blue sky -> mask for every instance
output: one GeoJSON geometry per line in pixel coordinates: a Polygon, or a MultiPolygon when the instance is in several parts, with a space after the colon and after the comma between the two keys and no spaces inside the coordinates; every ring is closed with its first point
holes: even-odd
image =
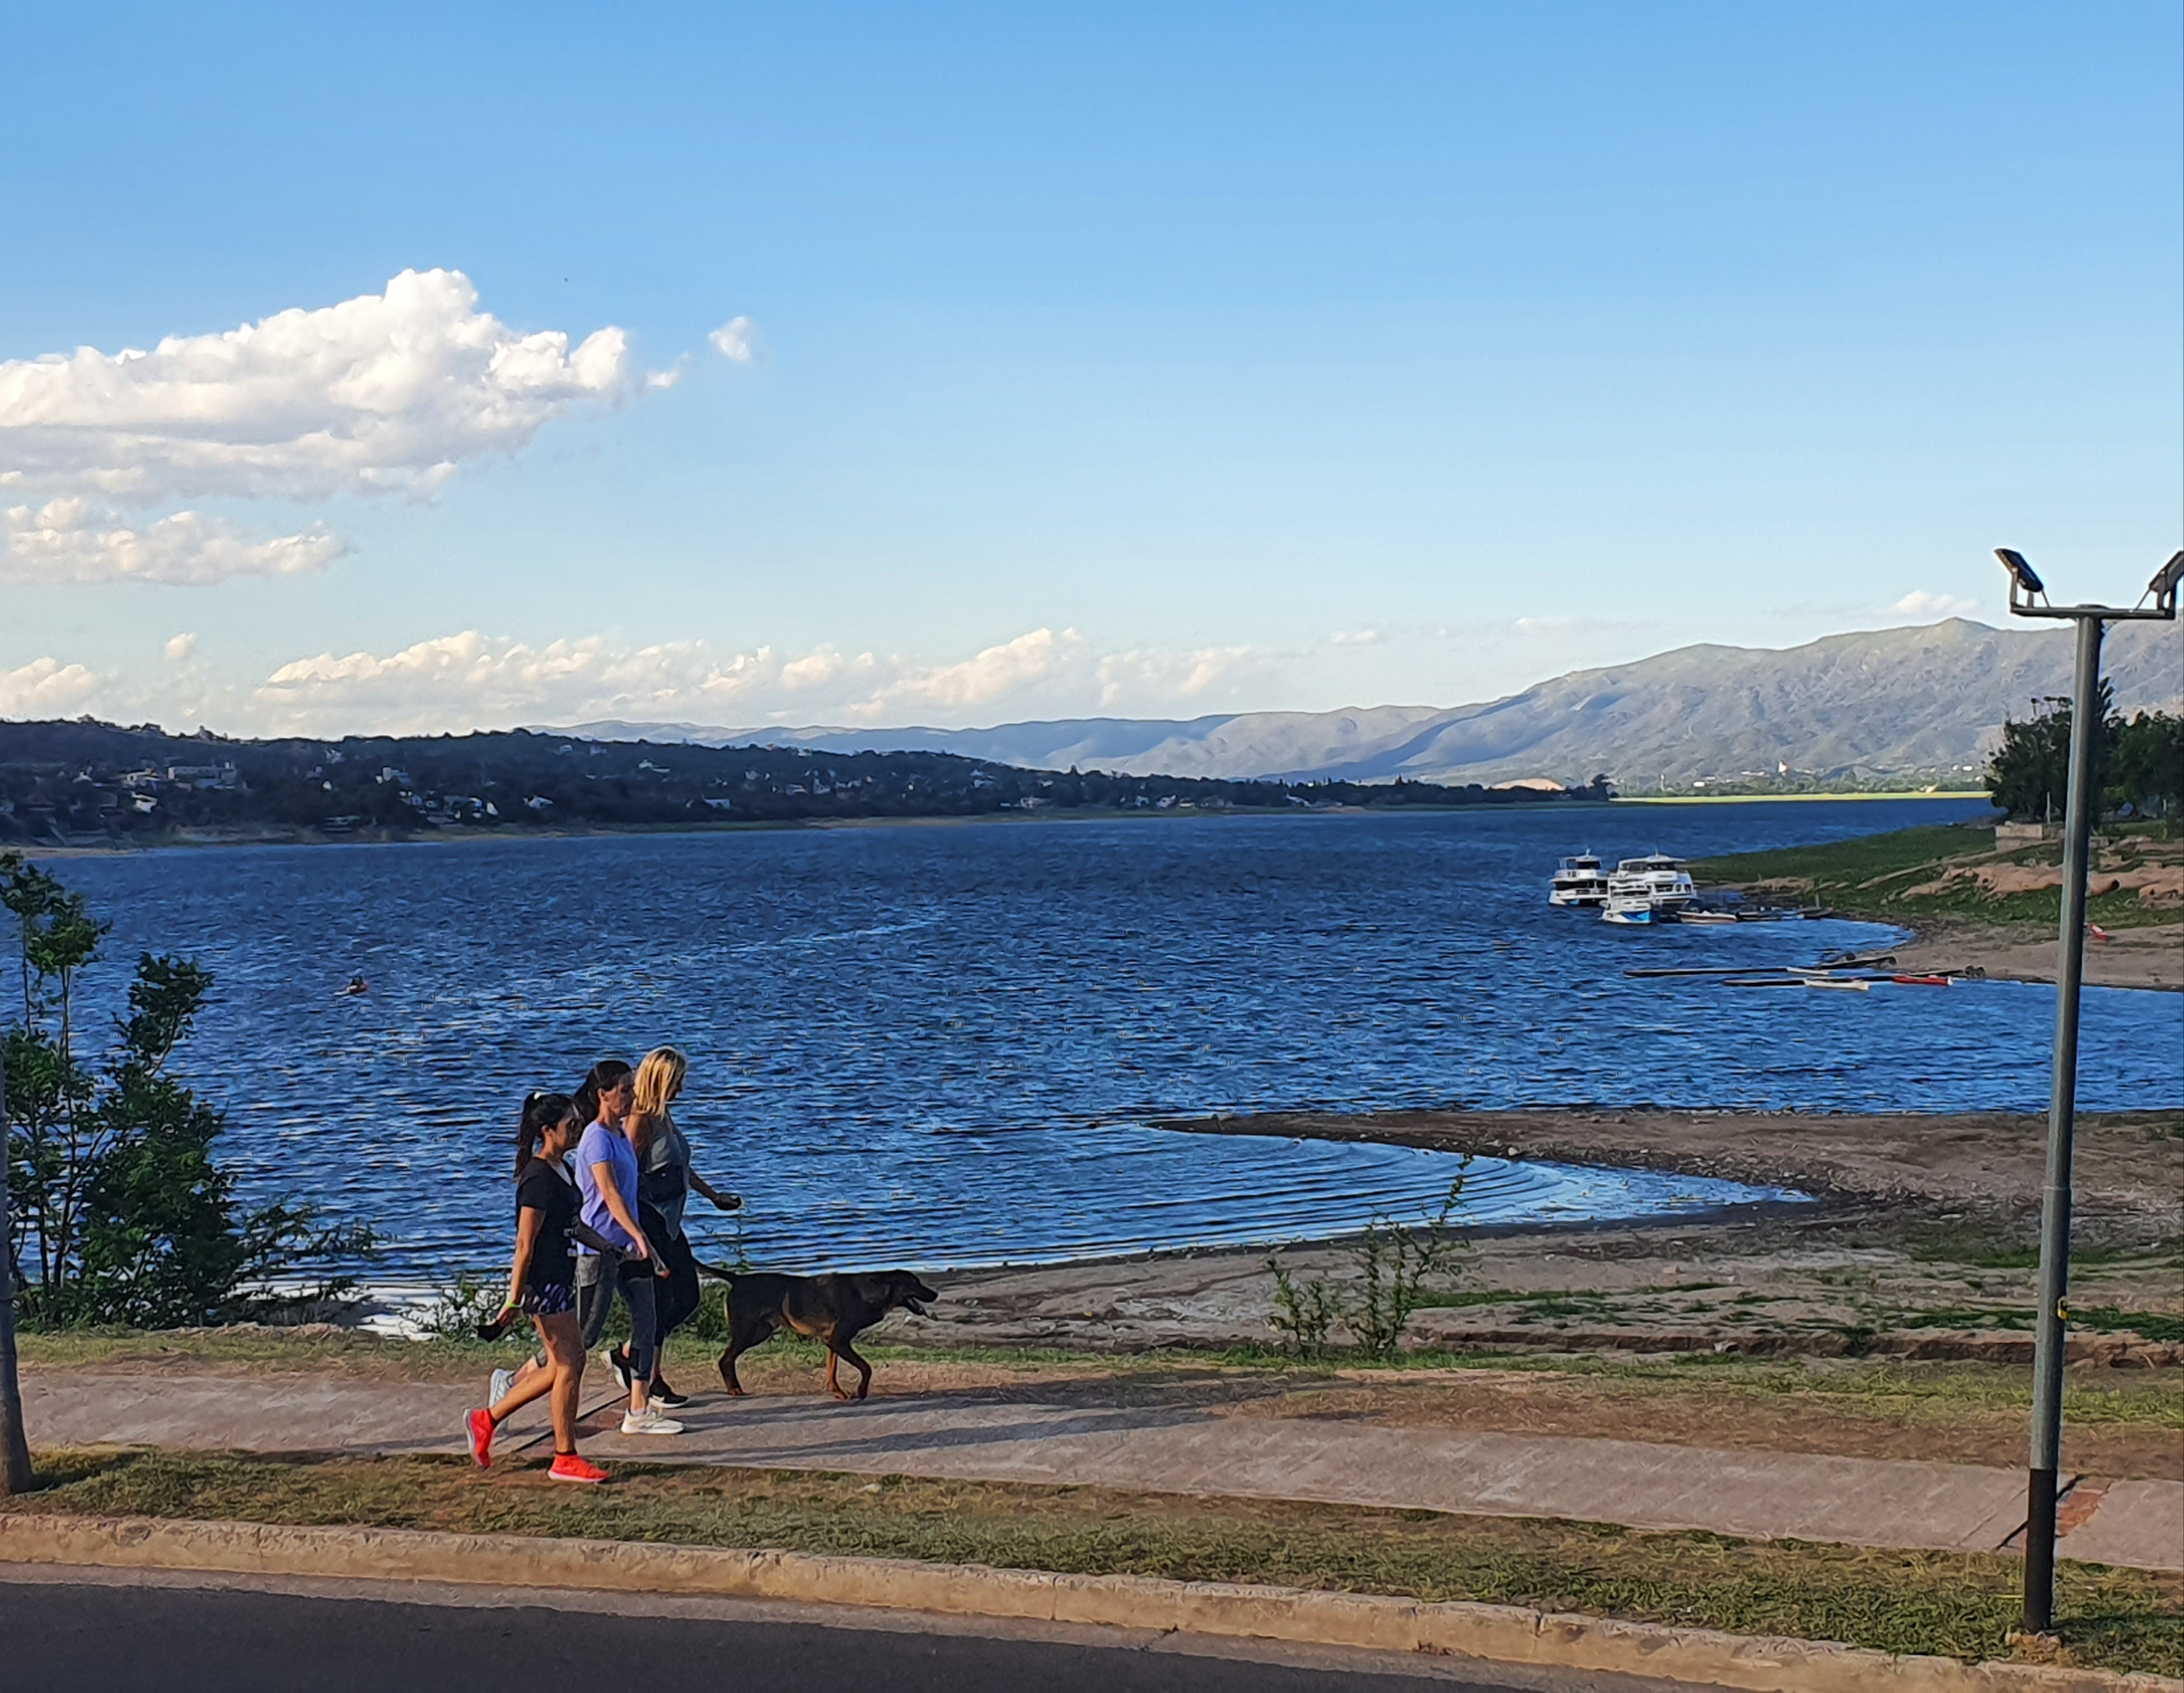
{"type": "Polygon", "coordinates": [[[1763,644],[2001,604],[1992,546],[2020,546],[2068,590],[2130,598],[2176,543],[2183,476],[2179,9],[2131,0],[2101,5],[495,8],[55,8],[10,26],[17,75],[0,110],[0,508],[7,510],[0,713],[139,716],[229,729],[441,727],[621,716],[712,722],[923,721],[1459,701],[1695,639],[1763,644]],[[320,318],[254,341],[256,364],[158,401],[162,470],[142,475],[145,363],[27,365],[86,347],[109,355],[386,293],[400,272],[439,269],[475,290],[358,315],[315,361],[320,318]],[[461,348],[620,331],[507,410],[461,348]],[[354,359],[399,359],[429,331],[414,412],[371,413],[399,442],[348,451],[354,359]]]}

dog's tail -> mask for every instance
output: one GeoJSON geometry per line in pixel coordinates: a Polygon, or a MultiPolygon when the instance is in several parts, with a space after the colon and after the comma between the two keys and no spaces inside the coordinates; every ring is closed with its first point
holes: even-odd
{"type": "Polygon", "coordinates": [[[701,1276],[732,1284],[738,1279],[742,1273],[693,1258],[701,1276]]]}

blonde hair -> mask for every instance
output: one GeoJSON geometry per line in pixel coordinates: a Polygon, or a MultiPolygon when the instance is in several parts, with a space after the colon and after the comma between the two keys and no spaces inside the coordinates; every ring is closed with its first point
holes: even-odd
{"type": "Polygon", "coordinates": [[[671,1103],[680,1093],[687,1074],[688,1064],[684,1055],[672,1047],[660,1047],[646,1055],[635,1072],[633,1116],[643,1120],[664,1117],[671,1103]]]}

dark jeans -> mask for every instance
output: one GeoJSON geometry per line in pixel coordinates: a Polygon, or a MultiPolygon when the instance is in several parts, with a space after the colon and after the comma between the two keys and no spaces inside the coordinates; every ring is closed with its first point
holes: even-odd
{"type": "Polygon", "coordinates": [[[654,1243],[672,1274],[659,1286],[656,1345],[663,1353],[668,1337],[698,1312],[703,1298],[699,1270],[693,1250],[683,1234],[670,1233],[664,1240],[655,1237],[654,1243]]]}
{"type": "Polygon", "coordinates": [[[625,1260],[609,1270],[596,1256],[578,1258],[577,1304],[582,1345],[587,1351],[599,1342],[617,1291],[630,1313],[632,1334],[627,1345],[633,1378],[649,1382],[659,1337],[658,1290],[663,1286],[649,1260],[625,1260]]]}

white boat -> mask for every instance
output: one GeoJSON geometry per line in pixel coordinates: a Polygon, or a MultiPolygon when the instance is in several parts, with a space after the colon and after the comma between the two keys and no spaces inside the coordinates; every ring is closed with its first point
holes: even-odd
{"type": "Polygon", "coordinates": [[[1602,910],[1607,922],[1631,924],[1675,920],[1680,913],[1695,905],[1698,896],[1696,886],[1678,860],[1656,852],[1645,857],[1621,860],[1607,880],[1607,895],[1602,910]]]}
{"type": "Polygon", "coordinates": [[[1608,877],[1600,859],[1588,853],[1563,858],[1551,883],[1550,903],[1563,907],[1591,907],[1602,905],[1607,898],[1608,877]]]}

